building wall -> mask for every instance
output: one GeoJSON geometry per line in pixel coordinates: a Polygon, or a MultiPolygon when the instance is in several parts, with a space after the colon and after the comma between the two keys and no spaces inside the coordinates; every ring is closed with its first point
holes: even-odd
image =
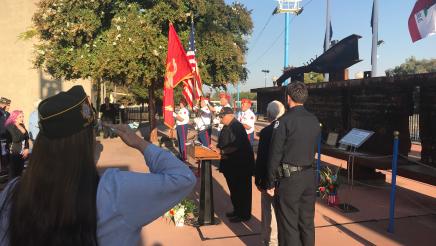
{"type": "Polygon", "coordinates": [[[27,120],[30,113],[34,108],[34,102],[39,99],[43,99],[47,97],[68,89],[77,84],[83,85],[87,94],[91,95],[92,87],[90,81],[79,80],[66,82],[52,79],[50,76],[34,68],[32,64],[33,54],[32,48],[34,43],[33,41],[23,41],[17,37],[31,26],[31,19],[36,9],[37,0],[2,0],[0,12],[0,96],[6,97],[12,100],[10,111],[19,109],[24,111],[26,124],[28,124],[27,120]]]}

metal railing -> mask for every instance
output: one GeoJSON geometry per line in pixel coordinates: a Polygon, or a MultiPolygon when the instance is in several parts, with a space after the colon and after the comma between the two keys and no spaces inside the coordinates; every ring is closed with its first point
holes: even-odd
{"type": "Polygon", "coordinates": [[[410,116],[409,117],[409,126],[410,138],[412,142],[419,142],[421,141],[420,137],[419,126],[419,114],[414,114],[410,116]]]}
{"type": "Polygon", "coordinates": [[[139,107],[127,107],[118,111],[117,121],[124,123],[148,121],[148,109],[147,107],[143,107],[137,106],[139,107]]]}

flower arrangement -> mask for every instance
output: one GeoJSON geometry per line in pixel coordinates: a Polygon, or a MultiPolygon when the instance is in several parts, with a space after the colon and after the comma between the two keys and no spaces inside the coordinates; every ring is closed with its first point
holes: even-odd
{"type": "Polygon", "coordinates": [[[339,182],[338,184],[338,174],[339,168],[334,172],[328,167],[324,167],[320,172],[320,181],[318,191],[321,197],[323,198],[327,198],[328,204],[332,206],[336,206],[339,202],[338,195],[339,182]]]}
{"type": "Polygon", "coordinates": [[[195,215],[197,211],[197,207],[193,201],[188,199],[183,199],[180,203],[175,206],[164,214],[163,217],[172,221],[175,225],[176,226],[183,226],[188,222],[192,222],[194,219],[195,215]]]}

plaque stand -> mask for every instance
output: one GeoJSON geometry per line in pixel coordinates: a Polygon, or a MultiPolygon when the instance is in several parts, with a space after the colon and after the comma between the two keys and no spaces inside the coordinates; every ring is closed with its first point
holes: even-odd
{"type": "MultiPolygon", "coordinates": [[[[349,186],[349,193],[347,197],[348,202],[351,202],[353,193],[354,179],[354,167],[356,150],[370,137],[374,134],[374,132],[360,129],[354,128],[344,136],[339,142],[343,145],[350,146],[349,156],[347,162],[347,182],[349,186]]],[[[357,212],[360,210],[348,203],[343,203],[338,205],[338,207],[342,212],[347,213],[357,212]]]]}
{"type": "Polygon", "coordinates": [[[220,160],[220,155],[216,152],[206,147],[200,145],[196,145],[193,141],[191,144],[187,145],[187,152],[190,157],[194,158],[195,161],[200,161],[201,186],[200,193],[200,197],[199,216],[195,226],[216,225],[220,223],[220,220],[214,216],[213,184],[212,171],[211,166],[212,160],[220,160]]]}
{"type": "Polygon", "coordinates": [[[354,182],[354,165],[355,159],[356,147],[351,146],[350,153],[347,162],[347,183],[349,186],[349,193],[346,200],[350,202],[350,203],[346,203],[345,202],[338,205],[338,207],[342,212],[347,213],[357,212],[360,210],[359,209],[350,204],[352,199],[354,182]]]}
{"type": "Polygon", "coordinates": [[[197,222],[197,226],[212,225],[216,225],[220,223],[220,220],[214,216],[213,188],[212,179],[211,164],[211,160],[201,160],[201,181],[200,200],[200,204],[199,217],[197,222]]]}

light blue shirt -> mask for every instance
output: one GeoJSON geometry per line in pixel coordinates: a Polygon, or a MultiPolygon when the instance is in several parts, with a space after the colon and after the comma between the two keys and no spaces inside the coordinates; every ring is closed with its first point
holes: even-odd
{"type": "Polygon", "coordinates": [[[39,126],[38,121],[39,123],[39,118],[38,111],[36,110],[32,112],[31,113],[29,116],[29,132],[32,140],[35,140],[39,132],[39,126]]]}
{"type": "MultiPolygon", "coordinates": [[[[157,218],[173,207],[191,192],[196,182],[196,179],[191,170],[171,153],[150,144],[143,152],[145,160],[151,173],[140,173],[124,171],[114,168],[107,169],[100,179],[97,191],[97,230],[98,244],[104,246],[124,246],[138,245],[140,238],[141,228],[157,218]]],[[[0,220],[0,240],[2,239],[5,232],[4,228],[7,228],[8,216],[3,216],[0,220]]],[[[10,187],[7,187],[0,195],[0,205],[3,204],[6,194],[10,187]]],[[[3,245],[4,241],[0,243],[3,245]]]]}

